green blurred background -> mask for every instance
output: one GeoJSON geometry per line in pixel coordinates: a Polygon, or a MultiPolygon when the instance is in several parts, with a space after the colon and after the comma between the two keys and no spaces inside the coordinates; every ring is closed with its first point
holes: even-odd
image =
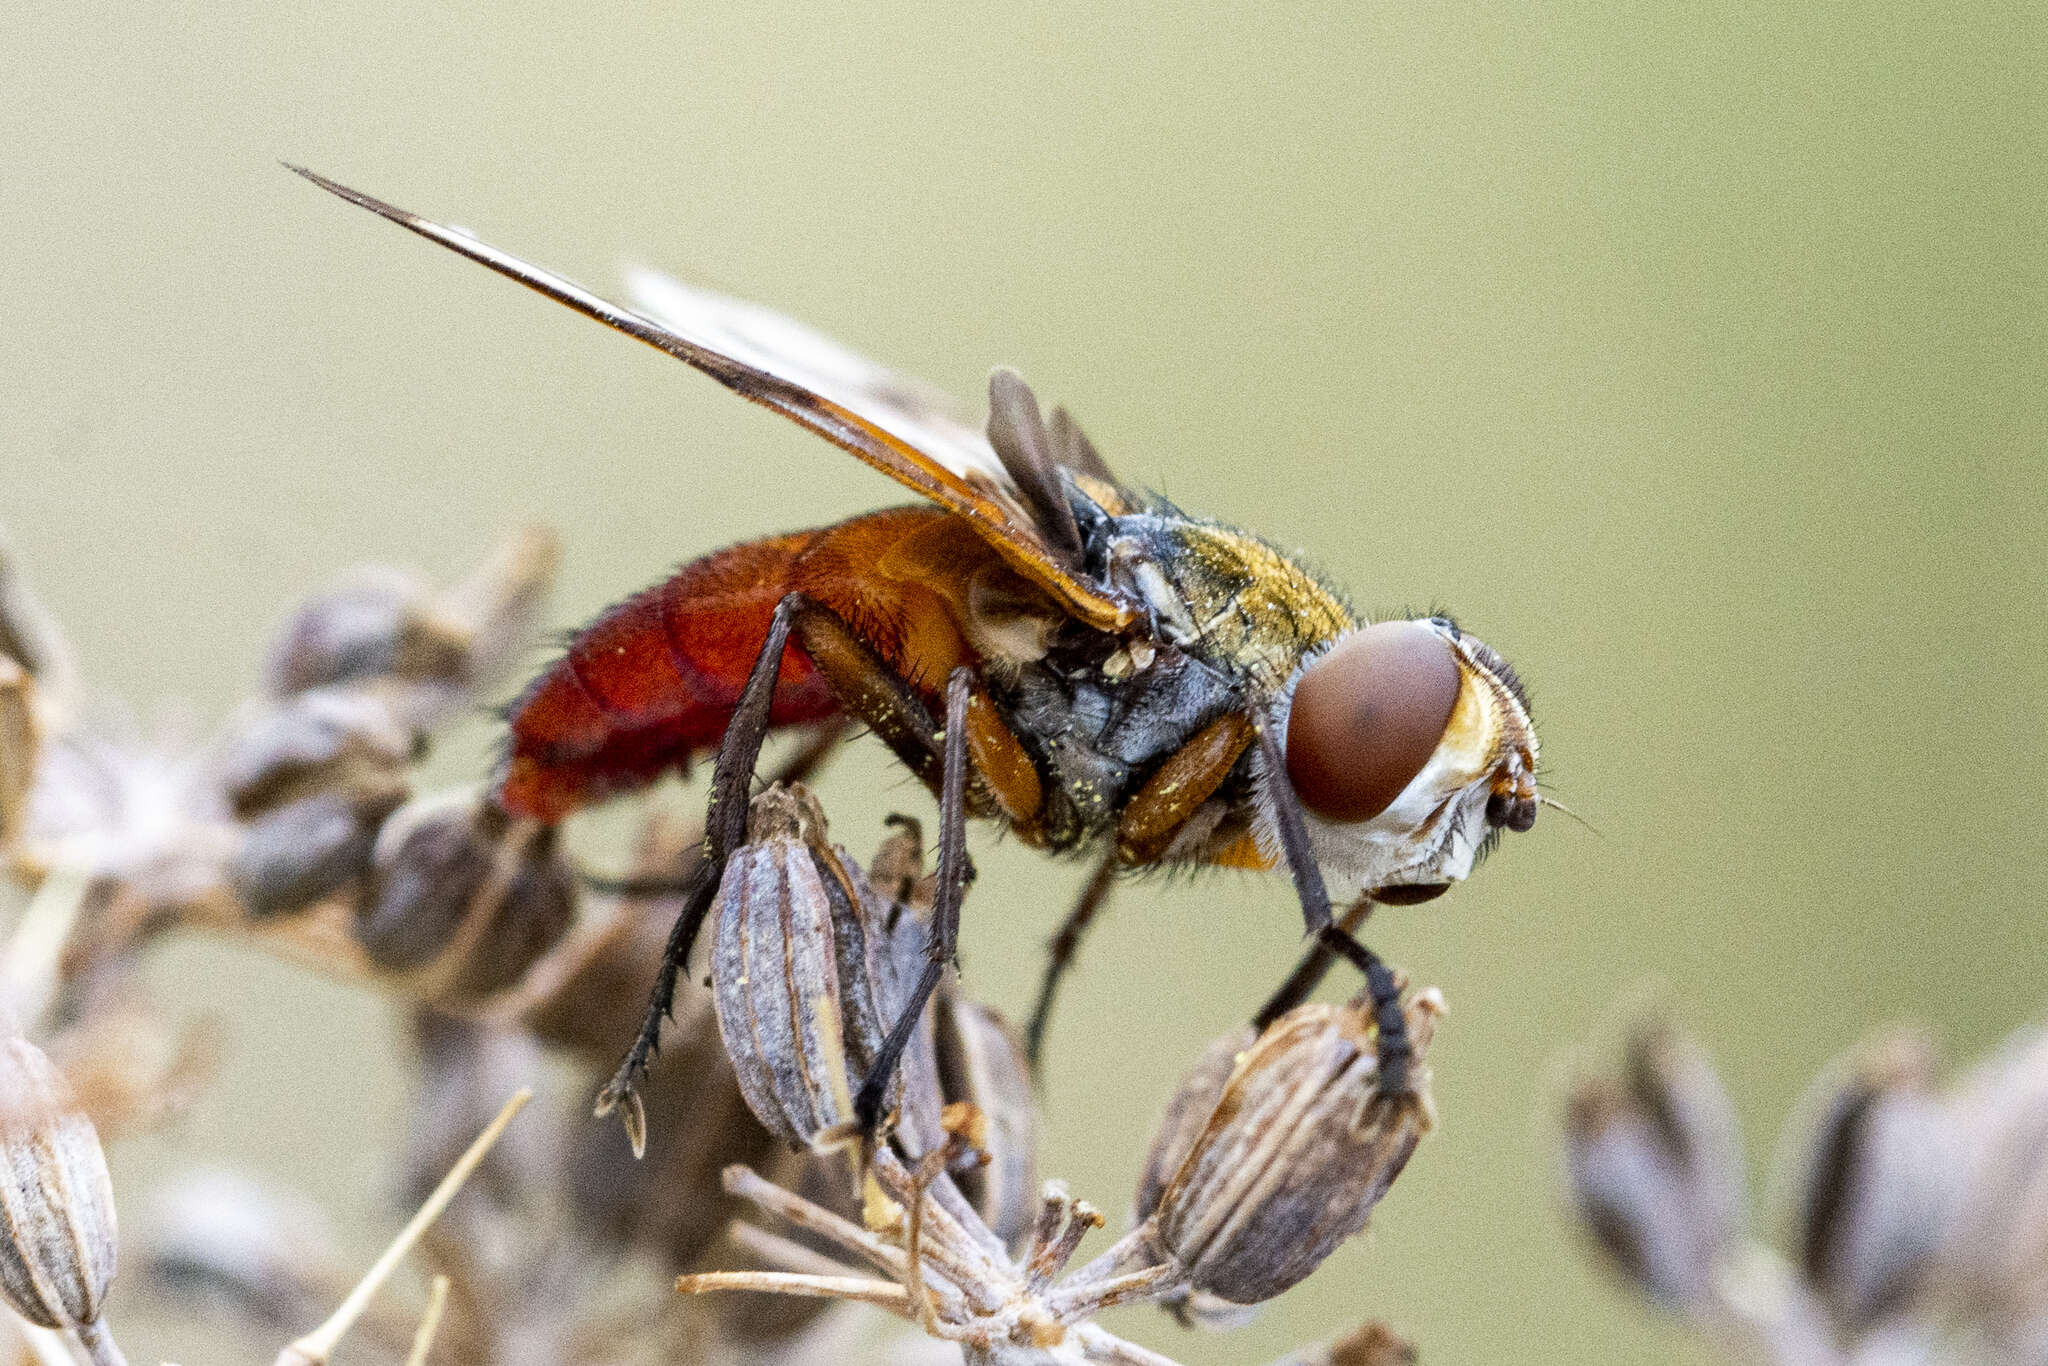
{"type": "MultiPolygon", "coordinates": [[[[1921,1019],[1954,1055],[1975,1053],[2042,1008],[2048,550],[2045,25],[2036,6],[1444,4],[1305,7],[538,4],[355,3],[12,7],[2,20],[6,212],[0,216],[0,515],[104,692],[211,724],[251,685],[272,627],[298,594],[362,559],[458,572],[509,525],[541,519],[564,535],[563,627],[704,549],[900,499],[887,482],[671,363],[321,195],[274,164],[293,158],[609,290],[633,260],[756,297],[970,398],[1002,361],[1075,410],[1120,472],[1303,551],[1370,610],[1446,604],[1531,681],[1551,784],[1599,833],[1550,814],[1448,899],[1382,917],[1375,942],[1452,1005],[1435,1057],[1441,1123],[1364,1238],[1235,1338],[1193,1338],[1148,1315],[1122,1326],[1189,1362],[1251,1362],[1377,1314],[1442,1362],[1694,1360],[1686,1341],[1590,1270],[1557,1210],[1554,1108],[1573,1043],[1611,1027],[1617,993],[1663,979],[1724,1066],[1762,1176],[1781,1120],[1816,1067],[1877,1023],[1921,1019]]],[[[392,1013],[362,995],[206,942],[164,954],[164,996],[230,1021],[224,1085],[174,1135],[116,1154],[124,1212],[167,1170],[221,1159],[305,1188],[368,1245],[390,1226],[382,1151],[405,1120],[392,1013]]],[[[1284,881],[1227,875],[1134,888],[1094,939],[1052,1038],[1049,1170],[1114,1209],[1179,1067],[1292,960],[1298,922],[1284,881]]],[[[1021,1014],[1044,939],[1081,872],[983,841],[964,954],[971,989],[1021,1014]]],[[[834,810],[928,803],[865,747],[827,785],[834,810]]],[[[480,776],[493,738],[478,722],[437,754],[440,780],[480,776]]],[[[205,1344],[129,1334],[131,1355],[221,1359],[205,1344]]]]}

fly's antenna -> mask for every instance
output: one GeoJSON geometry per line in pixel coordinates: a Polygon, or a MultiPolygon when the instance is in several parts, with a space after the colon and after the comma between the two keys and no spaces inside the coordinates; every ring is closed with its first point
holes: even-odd
{"type": "Polygon", "coordinates": [[[1538,792],[1536,799],[1540,805],[1554,809],[1578,823],[1596,838],[1605,840],[1603,833],[1587,819],[1551,796],[1538,792]]]}

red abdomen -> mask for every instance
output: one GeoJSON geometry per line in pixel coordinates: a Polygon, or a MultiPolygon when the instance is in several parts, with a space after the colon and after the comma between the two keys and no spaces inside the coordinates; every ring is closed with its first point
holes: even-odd
{"type": "MultiPolygon", "coordinates": [[[[737,545],[690,563],[668,580],[610,609],[577,637],[563,656],[531,685],[512,710],[509,755],[497,785],[496,800],[509,814],[555,823],[582,806],[645,785],[698,752],[715,747],[725,731],[778,603],[789,589],[791,564],[820,533],[806,532],[737,545]]],[[[770,716],[771,725],[797,724],[831,718],[839,709],[827,685],[793,642],[783,658],[770,716]]]]}

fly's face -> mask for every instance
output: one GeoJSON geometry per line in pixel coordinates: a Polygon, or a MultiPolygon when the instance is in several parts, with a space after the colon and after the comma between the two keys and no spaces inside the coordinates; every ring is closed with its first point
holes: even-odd
{"type": "Polygon", "coordinates": [[[1284,734],[1287,774],[1307,813],[1310,837],[1332,892],[1342,897],[1370,891],[1379,900],[1401,904],[1429,899],[1468,875],[1481,852],[1504,830],[1527,831],[1535,820],[1537,743],[1520,683],[1500,656],[1444,618],[1379,623],[1350,633],[1301,668],[1290,688],[1284,734]]]}

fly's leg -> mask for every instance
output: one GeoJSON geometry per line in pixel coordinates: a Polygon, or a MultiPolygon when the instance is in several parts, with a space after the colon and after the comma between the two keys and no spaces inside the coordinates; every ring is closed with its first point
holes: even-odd
{"type": "Polygon", "coordinates": [[[1027,1057],[1034,1074],[1039,1070],[1043,1040],[1058,985],[1071,966],[1084,935],[1109,898],[1119,860],[1115,849],[1106,852],[1049,946],[1047,958],[1035,1004],[1027,1028],[1027,1057]]]}
{"type": "MultiPolygon", "coordinates": [[[[1336,960],[1336,951],[1319,938],[1306,951],[1298,964],[1286,980],[1254,1017],[1253,1024],[1261,1031],[1274,1020],[1303,1002],[1320,983],[1336,960]]],[[[1373,903],[1369,896],[1361,896],[1337,922],[1337,929],[1353,936],[1372,910],[1373,903]]]]}
{"type": "Polygon", "coordinates": [[[671,930],[639,1034],[596,1101],[595,1112],[601,1116],[624,1104],[623,1119],[637,1155],[644,1147],[645,1120],[638,1094],[648,1066],[658,1050],[661,1026],[671,1013],[677,981],[719,888],[726,859],[744,841],[754,768],[767,733],[769,713],[783,655],[794,621],[818,609],[801,594],[789,594],[778,603],[765,638],[723,737],[714,767],[705,828],[704,856],[689,884],[684,905],[671,930]]]}
{"type": "Polygon", "coordinates": [[[940,787],[939,846],[935,900],[925,941],[926,964],[900,1015],[893,1023],[857,1094],[854,1114],[863,1132],[874,1133],[880,1119],[886,1088],[948,964],[956,955],[960,909],[971,870],[965,850],[966,788],[969,764],[967,721],[973,686],[973,672],[964,666],[954,670],[948,681],[940,787]]]}
{"type": "MultiPolygon", "coordinates": [[[[1267,791],[1273,805],[1277,832],[1303,910],[1306,932],[1317,940],[1315,948],[1350,962],[1363,973],[1375,1015],[1378,1037],[1379,1089],[1384,1093],[1406,1090],[1413,1053],[1399,999],[1399,988],[1391,968],[1335,921],[1326,886],[1314,857],[1301,805],[1288,778],[1284,758],[1271,720],[1258,728],[1257,739],[1265,766],[1267,791]]],[[[1313,952],[1295,976],[1302,976],[1317,956],[1313,952]]],[[[1319,979],[1323,967],[1312,970],[1319,979]]]]}
{"type": "Polygon", "coordinates": [[[1117,864],[1144,865],[1159,860],[1189,821],[1222,784],[1252,741],[1252,724],[1242,712],[1230,712],[1209,723],[1166,760],[1124,806],[1117,822],[1115,847],[1108,852],[1052,942],[1034,1009],[1027,1030],[1027,1055],[1034,1070],[1039,1066],[1044,1033],[1058,986],[1078,950],[1082,938],[1108,897],[1117,864]]]}
{"type": "MultiPolygon", "coordinates": [[[[850,727],[842,716],[811,727],[801,744],[765,779],[764,786],[787,785],[806,780],[823,766],[850,727]]],[[[693,856],[677,874],[641,877],[614,877],[588,872],[581,873],[578,880],[595,893],[631,898],[686,895],[695,881],[695,854],[701,854],[701,835],[693,856]]]]}

